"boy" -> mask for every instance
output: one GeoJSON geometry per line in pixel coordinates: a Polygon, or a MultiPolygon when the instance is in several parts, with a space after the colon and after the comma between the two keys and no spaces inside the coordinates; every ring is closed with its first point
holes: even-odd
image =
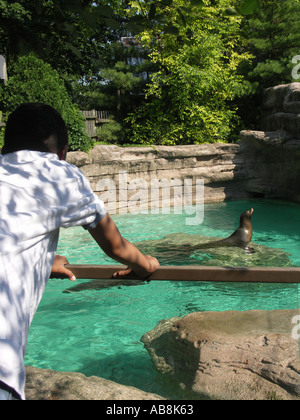
{"type": "Polygon", "coordinates": [[[66,260],[62,257],[55,257],[60,227],[84,226],[107,255],[119,262],[129,267],[116,273],[114,277],[127,276],[145,278],[155,272],[159,265],[158,261],[150,256],[145,256],[134,246],[121,236],[116,226],[106,211],[102,202],[93,192],[88,181],[78,169],[65,161],[68,145],[68,135],[65,124],[59,113],[51,107],[43,104],[23,104],[9,116],[6,127],[4,145],[0,159],[0,354],[0,399],[24,399],[25,376],[24,359],[29,327],[37,308],[53,266],[53,272],[60,272],[72,279],[72,273],[65,269],[66,260]]]}

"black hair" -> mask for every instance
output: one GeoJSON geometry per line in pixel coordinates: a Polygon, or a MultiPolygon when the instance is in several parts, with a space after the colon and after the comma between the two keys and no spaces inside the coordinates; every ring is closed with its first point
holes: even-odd
{"type": "Polygon", "coordinates": [[[46,104],[34,103],[29,103],[19,106],[14,112],[10,114],[6,124],[4,140],[4,145],[2,149],[2,155],[12,153],[21,150],[28,150],[55,153],[61,152],[68,144],[68,132],[64,121],[59,113],[52,107],[46,104]]]}

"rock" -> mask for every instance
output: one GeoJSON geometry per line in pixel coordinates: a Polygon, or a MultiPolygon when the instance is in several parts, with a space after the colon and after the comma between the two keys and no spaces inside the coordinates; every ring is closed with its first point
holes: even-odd
{"type": "Polygon", "coordinates": [[[264,128],[268,131],[279,131],[286,132],[290,134],[296,138],[299,138],[300,126],[300,113],[298,114],[278,112],[265,117],[264,124],[264,128]]]}
{"type": "Polygon", "coordinates": [[[121,385],[105,379],[97,377],[87,377],[79,373],[63,373],[50,370],[40,369],[32,367],[26,367],[26,386],[25,391],[27,400],[163,400],[164,398],[155,394],[151,394],[132,387],[121,385]]]}
{"type": "Polygon", "coordinates": [[[159,259],[161,265],[173,265],[175,260],[178,265],[182,264],[186,265],[187,259],[189,260],[189,265],[216,266],[223,266],[238,267],[242,266],[249,267],[259,266],[272,267],[289,267],[293,266],[288,253],[280,249],[269,247],[252,242],[251,245],[255,252],[251,253],[247,253],[243,248],[235,247],[220,247],[197,249],[197,246],[202,246],[207,243],[225,238],[212,237],[200,235],[194,235],[182,233],[177,233],[168,235],[163,239],[142,241],[136,244],[141,252],[151,255],[159,259]]]}
{"type": "MultiPolygon", "coordinates": [[[[250,144],[252,152],[262,151],[266,148],[268,148],[271,146],[282,146],[287,142],[291,140],[291,136],[286,133],[279,131],[271,132],[257,131],[249,130],[245,130],[241,132],[241,140],[240,142],[241,150],[248,151],[250,150],[250,144]]],[[[299,146],[300,148],[300,141],[299,146]]]]}
{"type": "Polygon", "coordinates": [[[173,318],[169,320],[160,322],[156,328],[144,335],[141,339],[149,353],[157,370],[187,392],[196,393],[202,398],[220,399],[249,400],[281,399],[286,400],[300,400],[300,371],[299,342],[292,337],[292,320],[298,311],[284,311],[206,312],[193,313],[182,318],[173,318]]]}
{"type": "Polygon", "coordinates": [[[279,112],[291,113],[296,114],[300,114],[300,82],[295,82],[295,83],[280,85],[268,88],[264,91],[262,106],[261,105],[263,115],[269,114],[267,115],[273,114],[279,112]]]}
{"type": "Polygon", "coordinates": [[[72,164],[79,167],[86,165],[91,164],[91,159],[88,153],[78,151],[76,152],[68,152],[67,157],[67,161],[72,164]]]}
{"type": "Polygon", "coordinates": [[[278,198],[298,202],[300,201],[300,187],[298,181],[300,174],[300,140],[295,138],[290,134],[286,132],[271,132],[249,131],[241,131],[241,148],[242,156],[244,156],[243,171],[245,181],[244,186],[245,191],[250,192],[259,197],[272,198],[278,198]]]}
{"type": "Polygon", "coordinates": [[[261,109],[262,109],[262,131],[280,131],[287,132],[297,138],[299,138],[300,118],[300,83],[294,83],[282,85],[269,88],[265,90],[261,109]]]}

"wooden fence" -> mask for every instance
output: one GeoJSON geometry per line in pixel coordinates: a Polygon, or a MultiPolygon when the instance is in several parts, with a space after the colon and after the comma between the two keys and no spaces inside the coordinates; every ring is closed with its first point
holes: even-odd
{"type": "Polygon", "coordinates": [[[111,116],[111,112],[109,111],[103,111],[92,110],[88,111],[81,111],[85,119],[86,128],[89,135],[89,136],[93,138],[96,137],[96,131],[97,127],[101,127],[104,123],[109,122],[109,117],[111,116]]]}

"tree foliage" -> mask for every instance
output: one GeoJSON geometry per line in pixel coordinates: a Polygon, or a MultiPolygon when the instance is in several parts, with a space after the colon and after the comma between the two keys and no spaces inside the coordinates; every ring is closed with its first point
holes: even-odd
{"type": "MultiPolygon", "coordinates": [[[[231,101],[244,92],[243,77],[237,74],[237,69],[242,60],[249,60],[249,54],[239,52],[241,17],[234,13],[233,7],[235,3],[229,0],[221,0],[213,7],[210,1],[202,2],[193,7],[189,13],[184,16],[186,9],[182,0],[162,2],[158,21],[140,35],[140,39],[144,46],[151,51],[150,57],[159,69],[153,76],[147,90],[147,100],[127,119],[131,126],[129,131],[132,141],[138,143],[183,144],[223,141],[228,139],[232,125],[236,119],[236,113],[231,101]],[[171,23],[166,31],[160,27],[165,15],[171,23]]],[[[140,1],[132,1],[132,8],[149,15],[154,12],[152,7],[146,9],[146,1],[142,7],[140,1]]]]}
{"type": "Polygon", "coordinates": [[[3,93],[3,108],[7,115],[22,103],[33,102],[45,103],[52,106],[60,112],[66,123],[69,133],[70,141],[69,150],[88,150],[91,145],[91,141],[86,132],[83,117],[78,108],[72,104],[64,84],[56,70],[52,69],[50,65],[37,58],[32,53],[28,56],[20,57],[15,63],[11,69],[11,76],[3,93]]]}
{"type": "Polygon", "coordinates": [[[74,89],[74,99],[81,104],[82,109],[102,108],[111,111],[115,116],[119,115],[122,119],[126,115],[128,111],[137,105],[140,101],[140,97],[145,88],[147,81],[149,81],[149,72],[153,71],[153,67],[147,58],[147,54],[135,40],[131,37],[127,37],[108,44],[103,48],[102,57],[102,66],[96,73],[87,80],[83,80],[79,83],[73,85],[74,89]]]}
{"type": "Polygon", "coordinates": [[[260,0],[260,7],[254,10],[251,15],[243,19],[242,26],[242,34],[244,41],[244,48],[254,57],[251,61],[240,66],[239,71],[245,78],[248,83],[249,91],[237,104],[239,110],[239,114],[244,122],[246,128],[251,128],[258,129],[260,124],[260,115],[259,111],[264,89],[276,85],[294,82],[292,75],[293,64],[293,57],[299,55],[300,49],[300,33],[299,29],[300,13],[300,4],[299,0],[260,0]]]}
{"type": "MultiPolygon", "coordinates": [[[[142,143],[182,144],[232,140],[243,123],[246,128],[257,127],[261,92],[266,87],[291,81],[292,57],[300,53],[300,32],[298,28],[300,15],[300,0],[58,0],[0,0],[0,52],[5,54],[8,62],[8,74],[18,88],[13,88],[11,79],[0,100],[0,109],[4,110],[13,107],[13,101],[21,84],[22,70],[19,66],[19,82],[15,77],[16,65],[22,57],[32,53],[56,70],[64,87],[64,97],[86,109],[106,109],[111,111],[116,119],[107,128],[106,138],[112,131],[115,141],[142,143]],[[121,42],[123,36],[133,41],[130,47],[121,42]],[[11,100],[7,95],[12,92],[11,100]]],[[[34,88],[27,84],[28,90],[35,91],[36,97],[42,97],[38,89],[44,89],[45,84],[36,82],[34,88]]],[[[70,124],[70,130],[80,132],[79,125],[70,124]]]]}
{"type": "Polygon", "coordinates": [[[5,54],[9,64],[16,60],[18,56],[33,52],[40,58],[47,62],[61,74],[70,74],[80,76],[86,75],[99,66],[101,59],[101,46],[106,43],[118,37],[118,32],[122,30],[124,10],[126,9],[126,0],[43,0],[20,0],[16,2],[11,0],[0,0],[0,51],[5,54]]]}
{"type": "Polygon", "coordinates": [[[254,88],[261,89],[283,83],[292,82],[292,59],[300,50],[300,32],[299,28],[300,16],[300,2],[297,0],[261,0],[260,4],[261,6],[251,17],[244,22],[244,35],[247,40],[247,47],[254,57],[248,73],[248,79],[254,84],[254,88]]]}

